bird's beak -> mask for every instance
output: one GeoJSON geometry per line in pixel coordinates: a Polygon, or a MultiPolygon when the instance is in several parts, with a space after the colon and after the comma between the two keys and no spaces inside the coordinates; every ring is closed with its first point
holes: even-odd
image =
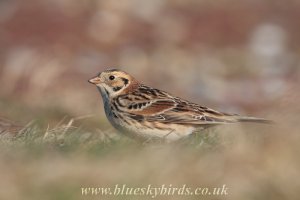
{"type": "Polygon", "coordinates": [[[100,78],[99,77],[95,77],[95,78],[90,79],[88,82],[92,84],[95,84],[96,85],[101,83],[102,82],[100,78]]]}

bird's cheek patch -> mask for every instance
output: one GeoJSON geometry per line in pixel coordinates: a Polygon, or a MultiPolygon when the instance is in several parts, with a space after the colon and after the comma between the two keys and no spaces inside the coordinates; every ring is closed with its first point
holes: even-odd
{"type": "Polygon", "coordinates": [[[116,86],[118,87],[113,87],[113,91],[116,92],[122,89],[122,87],[120,86],[116,86]]]}
{"type": "Polygon", "coordinates": [[[123,80],[125,87],[129,82],[129,80],[125,78],[122,78],[122,82],[123,80]]]}

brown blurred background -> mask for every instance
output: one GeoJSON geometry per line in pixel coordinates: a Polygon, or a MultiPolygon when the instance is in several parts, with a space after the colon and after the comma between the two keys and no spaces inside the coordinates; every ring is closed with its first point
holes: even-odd
{"type": "Polygon", "coordinates": [[[49,121],[66,114],[77,116],[95,113],[102,116],[100,98],[94,87],[87,83],[88,78],[109,67],[118,67],[132,74],[147,84],[158,87],[195,102],[230,112],[265,115],[264,111],[277,106],[278,101],[295,94],[299,90],[300,40],[300,2],[296,0],[282,0],[270,1],[248,0],[244,1],[232,0],[219,1],[197,0],[153,0],[149,1],[131,0],[114,1],[76,0],[28,0],[24,1],[2,0],[0,6],[0,80],[1,87],[0,98],[1,115],[14,118],[25,112],[22,118],[14,120],[26,122],[40,116],[40,112],[47,112],[49,121]]]}
{"type": "MultiPolygon", "coordinates": [[[[26,124],[33,120],[39,120],[41,127],[29,126],[28,131],[11,141],[0,138],[0,199],[86,199],[80,195],[80,187],[109,187],[118,184],[128,184],[132,187],[137,186],[171,184],[179,186],[186,184],[197,187],[216,187],[226,183],[230,189],[230,199],[299,199],[300,138],[299,134],[300,106],[300,0],[119,0],[0,0],[0,131],[18,132],[19,124],[26,124]],[[128,72],[146,84],[157,87],[194,102],[224,111],[272,119],[278,122],[272,126],[257,126],[251,125],[222,127],[208,139],[198,140],[187,149],[174,146],[152,147],[128,144],[120,140],[109,143],[108,135],[112,130],[104,115],[100,96],[94,86],[86,81],[101,71],[111,67],[119,68],[128,72]],[[78,131],[71,129],[72,125],[83,128],[78,131]],[[210,140],[217,141],[210,148],[210,140]]],[[[167,197],[164,199],[187,199],[184,197],[167,197]]],[[[87,199],[98,199],[103,197],[95,196],[87,199]]],[[[150,199],[144,196],[135,199],[150,199]]],[[[188,199],[198,199],[203,197],[192,197],[188,199]]]]}

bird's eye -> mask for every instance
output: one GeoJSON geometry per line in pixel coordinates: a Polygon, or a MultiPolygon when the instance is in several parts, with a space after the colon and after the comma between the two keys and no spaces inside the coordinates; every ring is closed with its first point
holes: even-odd
{"type": "Polygon", "coordinates": [[[112,75],[110,76],[109,77],[110,80],[114,80],[115,78],[116,77],[112,75]]]}

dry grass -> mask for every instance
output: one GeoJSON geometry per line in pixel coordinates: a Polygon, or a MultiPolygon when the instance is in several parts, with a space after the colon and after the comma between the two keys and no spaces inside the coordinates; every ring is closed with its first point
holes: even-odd
{"type": "Polygon", "coordinates": [[[99,130],[91,132],[87,131],[82,127],[73,127],[74,119],[60,123],[57,127],[44,129],[35,124],[31,124],[25,128],[14,138],[1,139],[0,167],[2,176],[0,183],[0,199],[125,199],[151,199],[151,196],[105,196],[81,196],[81,187],[113,187],[117,184],[121,185],[126,184],[130,187],[146,187],[150,184],[154,186],[166,185],[181,186],[185,184],[191,187],[218,187],[226,184],[229,189],[228,196],[213,197],[207,196],[159,196],[155,199],[276,199],[297,199],[300,185],[299,176],[300,161],[299,157],[300,147],[298,128],[297,124],[274,125],[270,126],[252,125],[221,127],[196,135],[190,139],[173,144],[151,144],[143,145],[122,137],[117,136],[113,131],[104,132],[99,130]]]}

